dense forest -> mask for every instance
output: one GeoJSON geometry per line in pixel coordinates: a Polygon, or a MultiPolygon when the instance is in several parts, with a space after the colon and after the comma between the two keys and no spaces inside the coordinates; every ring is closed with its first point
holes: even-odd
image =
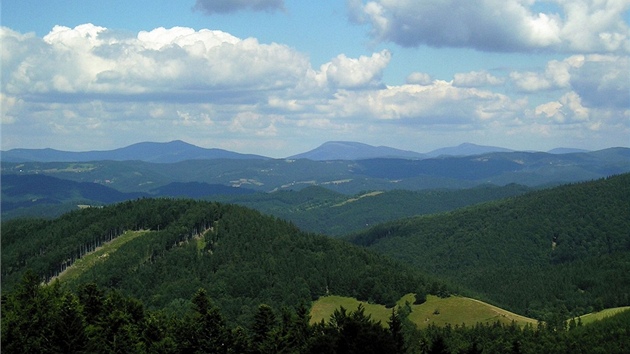
{"type": "MultiPolygon", "coordinates": [[[[188,199],[144,198],[107,206],[76,210],[53,220],[19,219],[2,222],[2,348],[8,352],[128,352],[151,353],[203,352],[244,353],[500,353],[580,352],[624,353],[630,348],[630,311],[585,326],[573,316],[609,307],[630,305],[630,261],[630,173],[598,180],[542,190],[439,214],[409,218],[380,225],[340,240],[302,231],[290,222],[238,205],[188,199]],[[470,295],[542,321],[536,326],[493,324],[434,326],[419,330],[407,319],[411,306],[396,306],[396,301],[410,292],[420,304],[428,293],[446,297],[453,293],[470,295]],[[327,322],[310,322],[309,307],[312,301],[330,293],[389,306],[393,312],[387,323],[376,322],[360,308],[353,312],[339,307],[327,322]],[[71,278],[60,278],[68,269],[106,245],[122,238],[126,241],[71,278]]],[[[427,207],[397,197],[395,191],[339,202],[331,191],[327,197],[334,201],[332,209],[382,196],[384,205],[401,200],[407,209],[427,207]]],[[[321,200],[320,189],[277,194],[301,207],[321,200]]],[[[497,193],[521,193],[519,185],[490,189],[497,193]]],[[[434,191],[439,198],[456,203],[457,196],[447,191],[434,191]]],[[[467,196],[473,200],[487,192],[480,188],[467,196]]],[[[339,213],[340,218],[352,219],[352,214],[339,213]]],[[[333,216],[319,221],[338,222],[333,216]]],[[[418,194],[432,200],[431,194],[418,194]]]]}
{"type": "Polygon", "coordinates": [[[336,236],[359,230],[380,223],[414,215],[427,214],[445,211],[485,201],[503,198],[524,193],[531,188],[513,184],[504,186],[484,185],[468,189],[412,191],[402,190],[364,192],[350,196],[319,186],[310,186],[300,190],[280,190],[270,193],[256,192],[248,188],[196,182],[174,182],[151,189],[147,192],[132,192],[124,193],[108,186],[113,183],[79,182],[38,174],[2,174],[0,206],[2,221],[24,217],[55,218],[82,205],[100,206],[139,198],[162,197],[195,198],[242,205],[294,222],[301,230],[336,236]]]}
{"type": "Polygon", "coordinates": [[[630,304],[630,278],[622,275],[630,273],[630,173],[595,181],[562,186],[496,202],[492,202],[447,213],[403,220],[377,226],[368,231],[348,237],[355,244],[362,245],[413,265],[426,272],[461,285],[466,289],[474,290],[472,294],[515,312],[539,319],[558,314],[576,315],[603,308],[630,304]]]}
{"type": "Polygon", "coordinates": [[[360,307],[354,312],[339,307],[327,321],[312,324],[306,306],[276,308],[263,304],[259,305],[243,326],[230,325],[204,289],[198,289],[192,296],[186,309],[179,315],[148,309],[139,301],[116,290],[106,291],[91,283],[82,285],[75,292],[62,288],[58,282],[48,286],[41,286],[37,275],[28,271],[12,292],[2,294],[1,348],[8,353],[278,353],[393,353],[626,353],[630,345],[630,311],[586,325],[574,320],[554,326],[540,322],[536,327],[529,325],[522,327],[497,323],[487,325],[430,327],[420,330],[409,324],[407,317],[409,313],[405,307],[394,308],[387,323],[376,322],[360,307]]]}
{"type": "Polygon", "coordinates": [[[353,196],[344,195],[319,186],[311,186],[298,191],[279,191],[272,193],[262,193],[238,196],[211,197],[212,199],[246,206],[290,221],[303,230],[311,232],[321,233],[331,236],[339,236],[385,222],[411,216],[429,214],[447,211],[474,204],[519,195],[531,190],[524,186],[511,184],[503,186],[484,185],[467,189],[444,189],[419,191],[399,190],[363,192],[353,196]]]}
{"type": "Polygon", "coordinates": [[[249,188],[259,191],[269,192],[282,189],[299,189],[311,185],[318,185],[346,194],[352,195],[368,190],[390,190],[395,189],[414,190],[447,188],[456,189],[467,188],[490,183],[497,185],[518,184],[536,186],[574,182],[600,178],[614,174],[630,172],[630,148],[612,148],[588,153],[554,154],[529,152],[491,153],[474,156],[440,157],[417,160],[383,158],[351,161],[338,160],[318,161],[303,159],[227,159],[189,160],[172,163],[152,163],[141,161],[116,161],[106,160],[83,162],[25,162],[15,163],[0,161],[1,174],[41,174],[81,182],[109,181],[107,185],[121,192],[148,192],[173,182],[201,182],[249,188]]]}
{"type": "Polygon", "coordinates": [[[141,300],[150,308],[163,308],[172,313],[181,312],[197,288],[205,288],[230,321],[242,324],[262,302],[275,307],[300,305],[327,294],[342,295],[391,306],[404,294],[415,293],[420,302],[426,293],[448,294],[448,286],[422,274],[413,268],[353,245],[323,236],[304,233],[289,223],[240,206],[189,200],[142,199],[100,208],[90,208],[70,213],[56,220],[13,220],[2,224],[2,290],[12,290],[28,268],[47,282],[77,260],[128,230],[153,230],[129,241],[75,278],[64,282],[64,286],[75,289],[89,282],[105,288],[113,288],[141,300]]]}

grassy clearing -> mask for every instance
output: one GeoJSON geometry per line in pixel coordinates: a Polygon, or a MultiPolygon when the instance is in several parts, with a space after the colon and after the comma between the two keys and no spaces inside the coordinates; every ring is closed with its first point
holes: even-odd
{"type": "Polygon", "coordinates": [[[57,277],[50,280],[59,279],[60,282],[78,278],[81,274],[95,265],[100,262],[104,262],[110,254],[118,250],[121,246],[130,241],[149,232],[150,231],[145,230],[139,231],[127,231],[123,234],[109,242],[105,243],[94,251],[75,261],[73,265],[69,267],[57,277]]]}
{"type": "MultiPolygon", "coordinates": [[[[420,328],[426,327],[431,324],[442,326],[448,323],[472,325],[479,322],[484,323],[493,323],[497,321],[508,324],[514,321],[519,325],[536,324],[536,320],[515,314],[492,305],[474,299],[454,296],[445,299],[434,296],[427,296],[427,301],[419,305],[411,305],[412,312],[408,318],[420,328]]],[[[319,322],[323,320],[327,321],[335,310],[341,306],[350,311],[355,311],[360,303],[365,307],[366,314],[370,314],[373,319],[386,325],[392,310],[382,305],[369,304],[352,298],[336,296],[327,296],[321,298],[314,303],[311,311],[312,323],[319,322]]],[[[412,304],[414,299],[413,294],[409,294],[398,300],[398,305],[404,305],[406,301],[412,304]]]]}
{"type": "Polygon", "coordinates": [[[469,298],[454,296],[446,298],[441,298],[434,296],[427,296],[427,301],[420,305],[412,305],[412,312],[409,317],[411,321],[424,328],[430,324],[441,326],[448,324],[460,324],[473,325],[476,323],[493,323],[498,322],[506,324],[514,322],[519,325],[536,324],[537,320],[516,314],[481,301],[469,298]]]}
{"type": "Polygon", "coordinates": [[[630,306],[624,306],[626,307],[621,307],[605,309],[601,311],[588,314],[580,316],[580,318],[583,324],[589,323],[609,317],[613,316],[621,312],[630,310],[630,306]]]}

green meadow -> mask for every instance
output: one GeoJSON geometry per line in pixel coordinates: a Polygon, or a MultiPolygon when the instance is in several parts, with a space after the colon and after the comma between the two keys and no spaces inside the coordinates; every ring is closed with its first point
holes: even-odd
{"type": "MultiPolygon", "coordinates": [[[[513,321],[519,325],[536,324],[536,320],[519,315],[471,298],[456,296],[445,298],[429,295],[425,303],[418,305],[413,305],[414,295],[409,294],[398,300],[397,306],[403,306],[408,303],[412,311],[408,318],[419,327],[423,328],[433,324],[439,326],[443,326],[447,324],[460,324],[473,325],[477,323],[492,323],[499,322],[508,324],[513,321]]],[[[360,303],[365,307],[365,313],[370,315],[372,319],[379,321],[385,326],[393,310],[382,305],[366,303],[353,298],[337,296],[326,296],[317,300],[313,305],[311,311],[311,322],[314,323],[328,320],[335,310],[342,306],[349,311],[355,311],[360,303]]]]}
{"type": "Polygon", "coordinates": [[[622,312],[630,310],[630,306],[625,306],[623,307],[617,307],[613,308],[605,309],[601,311],[591,313],[583,315],[579,317],[584,325],[590,323],[609,317],[611,317],[622,312]]]}

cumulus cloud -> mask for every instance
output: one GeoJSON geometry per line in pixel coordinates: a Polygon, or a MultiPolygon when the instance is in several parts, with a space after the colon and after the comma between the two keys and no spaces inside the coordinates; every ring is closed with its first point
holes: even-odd
{"type": "Polygon", "coordinates": [[[445,81],[437,80],[430,85],[412,85],[390,86],[383,89],[367,91],[341,91],[337,93],[335,99],[330,108],[341,115],[351,117],[366,117],[376,120],[399,121],[406,124],[421,125],[437,124],[444,125],[458,125],[477,124],[483,121],[493,119],[505,119],[512,118],[518,111],[523,109],[524,101],[515,101],[504,95],[472,88],[458,88],[445,81]]]}
{"type": "Polygon", "coordinates": [[[55,26],[49,34],[40,39],[3,28],[0,33],[3,44],[2,91],[8,94],[42,96],[63,96],[69,99],[81,97],[86,98],[121,99],[168,100],[196,102],[210,101],[241,102],[253,103],[268,100],[264,91],[285,90],[325,90],[337,88],[357,89],[382,85],[381,77],[391,58],[391,53],[386,50],[367,56],[351,58],[341,54],[314,71],[305,55],[287,46],[279,44],[262,44],[253,38],[241,39],[221,31],[203,29],[198,31],[186,27],[160,28],[140,32],[135,36],[111,32],[106,28],[85,23],[74,28],[55,26]]]}
{"type": "Polygon", "coordinates": [[[438,1],[415,2],[404,0],[374,0],[366,1],[352,0],[348,2],[352,21],[370,24],[372,36],[379,40],[394,42],[402,46],[411,47],[426,45],[437,47],[467,47],[485,51],[512,52],[536,50],[545,50],[565,52],[630,52],[629,25],[624,17],[630,7],[630,3],[623,0],[600,1],[596,0],[550,0],[562,11],[558,12],[536,12],[533,7],[537,1],[507,0],[438,1]]]}
{"type": "Polygon", "coordinates": [[[199,10],[207,14],[222,13],[229,13],[243,10],[260,11],[269,11],[282,10],[284,7],[284,0],[197,0],[194,9],[199,10]]]}
{"type": "Polygon", "coordinates": [[[391,52],[384,50],[379,53],[374,53],[371,57],[361,56],[357,59],[347,57],[343,54],[338,55],[329,62],[322,65],[320,69],[321,74],[325,76],[327,81],[336,87],[347,88],[354,88],[377,85],[380,83],[382,72],[387,66],[391,58],[391,52]]]}
{"type": "Polygon", "coordinates": [[[537,106],[535,110],[535,114],[552,120],[558,123],[569,123],[582,122],[588,120],[589,116],[589,109],[584,107],[582,104],[580,96],[574,92],[568,92],[557,101],[550,102],[537,106]]]}
{"type": "Polygon", "coordinates": [[[525,92],[535,92],[543,90],[562,89],[571,90],[580,96],[586,106],[591,107],[626,109],[630,106],[630,59],[626,56],[604,55],[592,54],[590,55],[575,55],[560,61],[554,60],[549,62],[543,72],[513,72],[509,75],[512,82],[518,90],[525,92]]]}
{"type": "Polygon", "coordinates": [[[254,38],[240,39],[224,32],[176,27],[169,29],[161,28],[141,32],[135,37],[111,35],[106,28],[88,24],[70,28],[57,26],[40,41],[27,38],[9,30],[2,31],[2,40],[20,47],[24,53],[16,55],[8,53],[9,48],[3,47],[3,54],[8,70],[3,70],[3,91],[14,93],[49,94],[53,92],[66,94],[139,95],[155,95],[164,94],[185,96],[189,99],[206,99],[214,94],[221,95],[234,91],[271,90],[293,85],[302,78],[310,65],[306,56],[286,46],[278,44],[261,44],[254,38]]]}

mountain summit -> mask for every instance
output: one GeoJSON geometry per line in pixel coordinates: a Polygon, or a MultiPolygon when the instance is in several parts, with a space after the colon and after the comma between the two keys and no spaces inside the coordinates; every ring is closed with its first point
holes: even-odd
{"type": "Polygon", "coordinates": [[[310,151],[289,157],[289,159],[308,159],[317,161],[332,160],[356,160],[376,158],[394,158],[417,159],[424,158],[424,155],[413,151],[401,150],[384,146],[377,147],[363,143],[344,141],[331,141],[325,143],[318,147],[310,151]]]}
{"type": "Polygon", "coordinates": [[[482,154],[496,152],[512,152],[513,150],[508,149],[499,147],[491,146],[479,145],[471,143],[464,143],[457,146],[451,147],[447,147],[434,150],[426,154],[429,157],[436,157],[444,155],[451,156],[469,156],[482,154]]]}

